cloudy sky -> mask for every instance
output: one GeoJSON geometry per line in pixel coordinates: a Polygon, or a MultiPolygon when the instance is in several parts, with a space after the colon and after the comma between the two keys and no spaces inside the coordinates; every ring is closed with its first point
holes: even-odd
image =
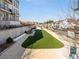
{"type": "Polygon", "coordinates": [[[68,11],[70,6],[70,0],[20,0],[20,18],[21,18],[27,21],[28,20],[38,21],[41,22],[46,21],[50,19],[55,20],[63,19],[64,18],[68,15],[68,11]]]}

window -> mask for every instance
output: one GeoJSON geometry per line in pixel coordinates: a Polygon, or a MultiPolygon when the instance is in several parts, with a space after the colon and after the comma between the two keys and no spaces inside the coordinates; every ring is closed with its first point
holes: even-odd
{"type": "Polygon", "coordinates": [[[3,20],[3,14],[4,13],[0,12],[0,20],[3,20]]]}

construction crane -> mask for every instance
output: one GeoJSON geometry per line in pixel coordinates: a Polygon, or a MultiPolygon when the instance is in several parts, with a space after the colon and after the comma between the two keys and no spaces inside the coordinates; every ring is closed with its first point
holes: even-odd
{"type": "MultiPolygon", "coordinates": [[[[74,45],[70,46],[70,50],[69,59],[79,59],[77,52],[77,48],[76,39],[76,34],[79,34],[75,32],[76,28],[76,26],[74,26],[74,30],[75,34],[74,42],[72,42],[73,44],[74,45]]],[[[73,9],[72,7],[73,13],[73,17],[76,21],[75,15],[75,12],[78,11],[79,11],[79,0],[71,0],[72,3],[73,1],[73,9]]],[[[75,23],[76,25],[76,22],[75,23]]]]}

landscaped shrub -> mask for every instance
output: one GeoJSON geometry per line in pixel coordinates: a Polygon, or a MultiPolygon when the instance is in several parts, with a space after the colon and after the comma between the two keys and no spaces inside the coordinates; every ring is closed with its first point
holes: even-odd
{"type": "Polygon", "coordinates": [[[26,33],[27,33],[27,31],[23,32],[26,33]]]}
{"type": "Polygon", "coordinates": [[[29,36],[27,39],[27,40],[24,41],[22,45],[22,47],[27,48],[29,46],[42,38],[43,38],[43,36],[41,30],[36,30],[35,34],[33,36],[29,36]]]}
{"type": "Polygon", "coordinates": [[[13,39],[10,37],[8,37],[6,41],[6,43],[13,43],[13,39]]]}
{"type": "Polygon", "coordinates": [[[32,33],[32,30],[27,30],[29,31],[26,31],[23,33],[30,34],[32,33]]]}

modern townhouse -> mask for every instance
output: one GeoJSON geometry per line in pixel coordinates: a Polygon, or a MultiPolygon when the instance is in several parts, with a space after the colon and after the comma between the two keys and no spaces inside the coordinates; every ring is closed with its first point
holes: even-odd
{"type": "Polygon", "coordinates": [[[20,25],[19,18],[19,0],[0,0],[0,28],[4,27],[2,28],[6,27],[10,27],[12,25],[20,25]]]}

